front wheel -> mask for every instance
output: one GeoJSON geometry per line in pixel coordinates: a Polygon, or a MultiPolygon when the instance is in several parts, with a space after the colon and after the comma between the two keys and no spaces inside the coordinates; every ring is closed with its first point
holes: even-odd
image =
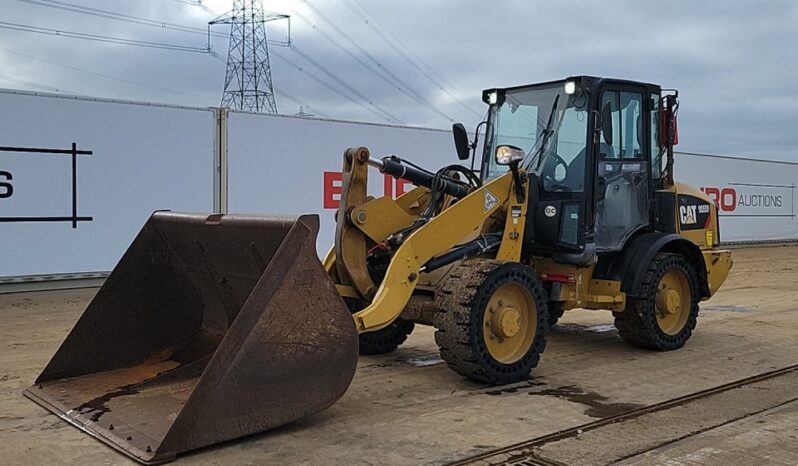
{"type": "MultiPolygon", "coordinates": [[[[358,337],[359,341],[359,354],[364,355],[374,355],[390,353],[394,351],[405,342],[414,329],[415,325],[414,322],[400,318],[396,318],[391,324],[386,327],[376,331],[359,333],[358,337]]],[[[353,314],[364,307],[364,303],[360,300],[345,297],[345,301],[353,314]]]]}
{"type": "Polygon", "coordinates": [[[623,339],[636,346],[662,351],[674,350],[682,347],[691,336],[697,322],[700,294],[697,274],[693,265],[685,256],[679,254],[659,253],[652,261],[645,273],[639,297],[629,298],[625,311],[616,314],[615,325],[623,339]]]}
{"type": "Polygon", "coordinates": [[[497,385],[511,383],[527,378],[532,368],[536,366],[544,350],[549,327],[547,301],[543,286],[533,270],[526,265],[486,259],[472,259],[463,262],[448,278],[436,294],[437,311],[433,323],[437,330],[435,336],[443,360],[456,372],[472,379],[497,385]]]}

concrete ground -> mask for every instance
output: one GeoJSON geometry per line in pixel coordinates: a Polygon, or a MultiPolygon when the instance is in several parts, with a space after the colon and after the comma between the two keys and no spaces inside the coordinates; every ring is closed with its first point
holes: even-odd
{"type": "MultiPolygon", "coordinates": [[[[566,313],[531,380],[498,389],[470,382],[450,371],[439,359],[430,328],[419,327],[404,346],[393,354],[362,358],[354,381],[346,395],[330,409],[284,428],[185,455],[177,461],[182,464],[442,464],[764,372],[798,363],[798,246],[737,249],[734,253],[735,266],[728,281],[713,299],[704,303],[695,335],[681,351],[658,354],[630,347],[617,336],[610,313],[578,310],[566,313]]],[[[704,400],[592,431],[581,436],[547,444],[532,453],[546,461],[569,464],[798,464],[798,427],[797,377],[794,373],[704,400]]],[[[0,295],[0,464],[134,464],[23,397],[21,391],[30,385],[59,345],[96,289],[0,295]]],[[[508,464],[509,458],[498,458],[495,462],[508,464]]]]}

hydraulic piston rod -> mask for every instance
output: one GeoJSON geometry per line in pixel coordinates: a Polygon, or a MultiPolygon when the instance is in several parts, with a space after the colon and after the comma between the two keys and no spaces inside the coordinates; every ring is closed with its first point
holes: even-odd
{"type": "Polygon", "coordinates": [[[469,185],[445,176],[437,176],[432,173],[424,171],[408,165],[397,159],[392,157],[385,157],[381,159],[369,158],[367,163],[371,166],[378,169],[382,173],[390,175],[396,178],[401,178],[411,182],[417,186],[423,186],[431,189],[436,179],[438,180],[437,189],[444,193],[460,199],[465,197],[469,192],[469,185]]]}

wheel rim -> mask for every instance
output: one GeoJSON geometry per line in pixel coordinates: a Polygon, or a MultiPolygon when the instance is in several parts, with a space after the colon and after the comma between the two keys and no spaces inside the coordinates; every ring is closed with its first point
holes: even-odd
{"type": "Polygon", "coordinates": [[[487,350],[494,359],[504,364],[508,364],[518,361],[526,355],[536,336],[538,316],[536,304],[530,292],[520,284],[511,282],[500,286],[492,295],[485,310],[483,318],[484,339],[487,350]]]}
{"type": "Polygon", "coordinates": [[[683,271],[676,269],[670,269],[661,278],[658,285],[656,297],[656,313],[658,325],[663,332],[670,335],[678,334],[684,327],[689,317],[692,305],[692,297],[688,278],[683,271]]]}

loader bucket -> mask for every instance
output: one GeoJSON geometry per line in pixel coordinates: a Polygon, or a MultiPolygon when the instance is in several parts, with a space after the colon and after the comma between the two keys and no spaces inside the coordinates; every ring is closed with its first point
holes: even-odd
{"type": "Polygon", "coordinates": [[[289,217],[201,215],[157,212],[152,215],[38,379],[24,394],[60,417],[130,457],[147,464],[169,462],[179,453],[280,426],[328,407],[341,397],[352,380],[357,360],[357,336],[353,319],[316,256],[317,215],[289,217]]]}

